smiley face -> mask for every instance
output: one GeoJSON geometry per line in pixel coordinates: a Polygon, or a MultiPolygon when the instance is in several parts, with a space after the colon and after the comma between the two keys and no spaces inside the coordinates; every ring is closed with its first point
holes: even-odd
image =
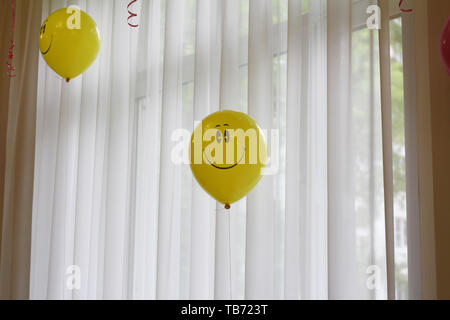
{"type": "Polygon", "coordinates": [[[260,129],[254,120],[244,113],[226,110],[211,114],[202,121],[195,129],[191,139],[191,169],[199,184],[212,196],[218,201],[226,205],[233,203],[246,195],[258,182],[261,177],[261,170],[265,166],[266,156],[266,147],[265,140],[260,129]]]}
{"type": "Polygon", "coordinates": [[[50,50],[53,42],[53,34],[49,34],[51,33],[47,30],[48,28],[47,26],[48,20],[49,19],[45,20],[41,27],[39,37],[40,39],[39,44],[42,55],[46,55],[50,50]]]}
{"type": "Polygon", "coordinates": [[[214,139],[218,146],[222,146],[222,161],[218,161],[209,159],[208,154],[205,147],[203,150],[203,158],[212,166],[217,169],[222,170],[229,170],[234,168],[243,162],[245,155],[245,148],[242,146],[237,148],[238,153],[237,157],[238,160],[236,162],[233,156],[229,157],[230,161],[227,161],[227,152],[235,152],[234,148],[227,148],[232,141],[234,137],[234,130],[233,126],[227,123],[222,124],[218,124],[215,126],[217,130],[214,139]]]}

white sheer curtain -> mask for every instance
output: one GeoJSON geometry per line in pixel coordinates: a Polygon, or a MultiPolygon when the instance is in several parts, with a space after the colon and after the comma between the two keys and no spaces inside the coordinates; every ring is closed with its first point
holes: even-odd
{"type": "MultiPolygon", "coordinates": [[[[384,249],[370,247],[380,239],[365,236],[374,222],[360,223],[357,209],[359,198],[354,186],[375,195],[368,185],[358,185],[357,173],[366,163],[357,163],[358,148],[354,144],[354,126],[365,126],[355,115],[351,99],[352,77],[352,0],[138,0],[133,6],[140,27],[131,29],[127,23],[127,1],[71,1],[43,0],[42,21],[53,11],[71,4],[78,5],[95,19],[101,32],[102,46],[98,59],[83,75],[66,84],[40,58],[39,75],[30,290],[31,298],[72,299],[228,299],[308,299],[377,298],[385,296],[385,284],[373,296],[366,285],[367,268],[375,259],[365,259],[367,251],[375,251],[384,258],[384,249]],[[278,168],[276,174],[265,176],[255,189],[228,212],[214,202],[195,182],[188,165],[172,163],[171,155],[179,137],[173,134],[178,127],[192,131],[196,121],[219,109],[231,109],[248,112],[268,133],[271,148],[280,151],[271,158],[271,165],[278,168]],[[79,265],[81,285],[76,291],[67,287],[67,267],[79,265]]],[[[379,121],[365,137],[379,141],[379,121]]],[[[381,143],[375,143],[370,147],[378,154],[381,143]]]]}

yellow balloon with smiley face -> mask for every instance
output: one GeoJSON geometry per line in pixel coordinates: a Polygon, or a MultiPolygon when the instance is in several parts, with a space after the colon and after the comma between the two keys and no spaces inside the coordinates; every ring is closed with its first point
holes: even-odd
{"type": "Polygon", "coordinates": [[[39,45],[42,56],[50,67],[58,74],[68,81],[76,77],[82,73],[93,63],[97,56],[100,48],[100,35],[96,23],[88,14],[76,7],[70,7],[57,10],[48,17],[41,26],[39,38],[39,45]]]}
{"type": "Polygon", "coordinates": [[[190,152],[190,166],[194,176],[203,189],[219,202],[225,205],[228,210],[231,204],[239,200],[249,193],[261,179],[267,156],[267,146],[261,130],[255,121],[245,113],[226,110],[214,113],[205,118],[195,129],[191,137],[190,152]]]}

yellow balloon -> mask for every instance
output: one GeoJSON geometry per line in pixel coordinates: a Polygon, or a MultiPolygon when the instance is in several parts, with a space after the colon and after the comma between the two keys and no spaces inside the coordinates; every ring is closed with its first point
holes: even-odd
{"type": "Polygon", "coordinates": [[[226,110],[214,113],[205,118],[195,129],[191,137],[190,152],[190,166],[194,176],[203,189],[219,202],[225,204],[225,208],[229,209],[231,204],[241,199],[252,190],[262,177],[262,171],[266,163],[267,155],[267,146],[261,130],[255,121],[246,114],[233,111],[226,110]]]}
{"type": "Polygon", "coordinates": [[[76,77],[82,73],[93,63],[97,56],[100,48],[100,35],[95,21],[85,12],[75,7],[70,7],[57,10],[50,15],[44,22],[41,27],[39,41],[40,51],[48,65],[57,73],[68,81],[76,77]]]}

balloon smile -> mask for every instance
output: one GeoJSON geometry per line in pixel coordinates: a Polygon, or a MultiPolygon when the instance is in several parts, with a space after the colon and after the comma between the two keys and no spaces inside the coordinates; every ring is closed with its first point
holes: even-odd
{"type": "Polygon", "coordinates": [[[231,169],[235,167],[239,164],[240,164],[243,159],[245,155],[245,149],[239,161],[233,165],[228,167],[220,167],[213,164],[208,158],[204,150],[203,152],[205,157],[209,164],[218,169],[222,170],[226,170],[231,169]]]}
{"type": "Polygon", "coordinates": [[[44,55],[48,53],[51,47],[53,39],[53,35],[52,34],[51,39],[48,49],[44,52],[41,51],[42,54],[44,55]]]}

